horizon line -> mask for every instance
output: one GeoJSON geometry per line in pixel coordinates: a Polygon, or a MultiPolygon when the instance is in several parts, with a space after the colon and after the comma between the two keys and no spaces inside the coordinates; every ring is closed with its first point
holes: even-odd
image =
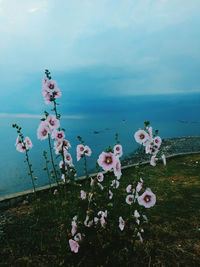
{"type": "MultiPolygon", "coordinates": [[[[0,113],[0,117],[8,117],[23,118],[35,118],[40,119],[44,117],[44,115],[35,114],[25,113],[0,113]]],[[[68,119],[81,119],[85,117],[81,115],[80,115],[62,115],[61,118],[68,119]]]]}

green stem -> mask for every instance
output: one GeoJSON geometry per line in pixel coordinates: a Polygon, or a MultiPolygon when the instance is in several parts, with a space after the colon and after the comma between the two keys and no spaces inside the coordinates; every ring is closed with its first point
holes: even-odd
{"type": "Polygon", "coordinates": [[[28,151],[26,150],[25,149],[26,155],[26,160],[28,164],[29,169],[32,182],[32,185],[34,190],[34,194],[36,195],[36,191],[34,182],[33,175],[32,176],[33,170],[32,172],[31,166],[28,155],[28,151]]]}
{"type": "Polygon", "coordinates": [[[52,147],[51,146],[50,135],[48,134],[49,145],[50,151],[51,161],[53,168],[54,172],[57,185],[59,188],[59,184],[57,175],[55,166],[53,158],[52,147]]]}

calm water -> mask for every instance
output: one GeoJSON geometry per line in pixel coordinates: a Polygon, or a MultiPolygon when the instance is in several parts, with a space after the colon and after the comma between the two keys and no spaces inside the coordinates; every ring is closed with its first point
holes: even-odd
{"type": "MultiPolygon", "coordinates": [[[[119,139],[123,147],[124,155],[131,153],[137,146],[133,137],[134,133],[139,127],[143,127],[143,120],[150,120],[153,127],[159,129],[159,134],[162,138],[184,136],[200,136],[200,121],[199,117],[200,111],[200,94],[192,95],[160,97],[145,97],[120,98],[96,104],[92,103],[86,103],[91,106],[85,112],[82,119],[61,119],[61,126],[66,129],[66,137],[70,142],[72,146],[69,152],[72,154],[74,163],[78,171],[78,176],[82,174],[82,162],[77,163],[75,153],[78,142],[77,136],[81,135],[85,141],[85,143],[91,147],[92,151],[92,156],[88,160],[90,170],[95,167],[95,163],[99,155],[107,146],[115,143],[114,137],[116,132],[119,134],[119,139]],[[93,133],[98,130],[98,134],[93,133]]],[[[37,140],[36,133],[38,125],[40,122],[38,118],[30,119],[31,118],[0,117],[1,128],[0,137],[1,156],[0,167],[0,195],[4,195],[25,190],[31,188],[30,178],[27,174],[28,170],[24,160],[24,154],[17,152],[14,145],[16,140],[16,130],[11,127],[14,122],[22,126],[24,135],[30,137],[34,145],[30,153],[30,158],[35,172],[34,175],[38,177],[37,186],[48,184],[46,174],[42,169],[45,164],[42,154],[44,150],[48,151],[47,140],[41,141],[37,140]]]]}

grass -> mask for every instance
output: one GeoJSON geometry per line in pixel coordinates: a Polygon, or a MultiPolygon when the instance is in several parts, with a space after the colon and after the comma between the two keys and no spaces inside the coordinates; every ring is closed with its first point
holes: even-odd
{"type": "MultiPolygon", "coordinates": [[[[200,166],[200,154],[181,157],[168,160],[166,168],[160,162],[156,167],[146,166],[142,167],[143,177],[147,187],[150,187],[157,197],[157,203],[153,208],[144,210],[150,222],[144,228],[145,231],[143,244],[137,240],[134,244],[131,234],[132,228],[122,232],[118,229],[114,230],[108,227],[105,231],[98,231],[98,234],[90,228],[88,242],[83,242],[80,247],[79,254],[71,253],[68,243],[70,237],[72,217],[79,212],[84,216],[85,204],[80,198],[80,187],[68,186],[66,189],[66,195],[62,198],[58,195],[49,194],[49,193],[39,195],[36,201],[30,201],[26,204],[21,204],[6,211],[6,220],[0,222],[2,233],[0,241],[0,266],[200,266],[200,196],[200,184],[199,180],[200,166]]],[[[126,194],[125,189],[128,184],[135,179],[136,175],[135,167],[124,170],[120,183],[121,192],[115,200],[115,207],[108,207],[115,214],[118,220],[120,210],[127,212],[127,205],[125,201],[126,194]]],[[[98,191],[99,196],[102,206],[105,199],[101,198],[102,191],[98,191]]],[[[112,179],[111,175],[107,175],[105,180],[108,182],[112,179]]],[[[81,188],[86,188],[90,185],[85,181],[81,188]]]]}

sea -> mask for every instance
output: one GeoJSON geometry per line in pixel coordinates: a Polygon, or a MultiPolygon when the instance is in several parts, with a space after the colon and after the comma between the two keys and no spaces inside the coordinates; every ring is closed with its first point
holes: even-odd
{"type": "MultiPolygon", "coordinates": [[[[134,139],[134,133],[140,128],[144,128],[144,121],[149,120],[152,127],[159,130],[159,137],[164,138],[187,136],[200,136],[200,94],[197,93],[193,94],[156,95],[142,96],[131,96],[100,99],[84,101],[84,107],[77,110],[62,110],[61,127],[65,128],[66,139],[70,141],[72,147],[69,150],[72,156],[75,167],[77,171],[77,177],[84,175],[83,166],[83,161],[76,162],[76,146],[80,143],[76,136],[81,136],[86,144],[92,149],[92,156],[87,158],[89,174],[95,172],[95,165],[99,155],[103,151],[109,146],[113,147],[115,143],[115,134],[118,133],[120,142],[123,148],[123,155],[122,159],[135,151],[138,146],[134,139]]],[[[49,156],[48,140],[38,140],[36,134],[40,119],[38,116],[32,116],[0,113],[0,126],[1,124],[0,136],[0,196],[6,195],[27,190],[32,188],[30,177],[28,174],[28,168],[25,162],[25,155],[16,151],[15,144],[17,136],[16,129],[12,128],[12,124],[15,123],[22,127],[23,134],[30,137],[34,146],[29,152],[31,164],[34,171],[33,175],[37,177],[36,186],[38,187],[48,184],[47,173],[42,169],[46,166],[42,155],[44,150],[48,152],[48,158],[49,156]]]]}

